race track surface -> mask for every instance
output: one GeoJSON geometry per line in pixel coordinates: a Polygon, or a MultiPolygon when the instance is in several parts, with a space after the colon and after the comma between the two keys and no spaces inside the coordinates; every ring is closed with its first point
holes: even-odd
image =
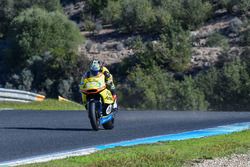
{"type": "Polygon", "coordinates": [[[187,131],[213,127],[221,125],[244,122],[250,122],[250,112],[182,112],[160,111],[119,111],[115,121],[115,128],[112,130],[101,130],[96,132],[91,129],[90,123],[86,112],[80,111],[0,111],[0,162],[8,161],[17,159],[69,150],[94,146],[138,138],[177,133],[187,131]]]}

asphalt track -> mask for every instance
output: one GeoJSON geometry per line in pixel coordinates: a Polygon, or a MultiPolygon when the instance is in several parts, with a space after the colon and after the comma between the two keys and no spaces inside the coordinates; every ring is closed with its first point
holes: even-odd
{"type": "Polygon", "coordinates": [[[0,111],[0,162],[8,161],[40,155],[69,150],[81,148],[86,148],[98,145],[105,144],[127,140],[152,136],[170,134],[213,127],[221,125],[244,122],[250,122],[250,112],[182,112],[160,111],[120,111],[117,115],[115,122],[115,128],[112,130],[101,130],[97,132],[92,130],[86,112],[80,111],[0,111]]]}

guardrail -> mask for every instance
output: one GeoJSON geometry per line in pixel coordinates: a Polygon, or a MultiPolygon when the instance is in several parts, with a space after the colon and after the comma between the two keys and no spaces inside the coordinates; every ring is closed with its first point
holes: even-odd
{"type": "Polygon", "coordinates": [[[39,101],[43,101],[45,98],[45,96],[38,94],[25,91],[10,89],[8,89],[0,88],[0,101],[18,102],[24,102],[39,101]]]}

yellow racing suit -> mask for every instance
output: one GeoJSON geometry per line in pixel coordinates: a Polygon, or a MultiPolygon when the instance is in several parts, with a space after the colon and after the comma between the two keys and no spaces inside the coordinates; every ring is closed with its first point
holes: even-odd
{"type": "MultiPolygon", "coordinates": [[[[113,77],[111,73],[109,71],[105,66],[102,66],[99,73],[100,73],[104,74],[105,78],[106,86],[107,84],[107,90],[108,88],[111,92],[114,98],[116,99],[115,86],[113,81],[113,77]]],[[[85,79],[90,77],[93,76],[89,70],[88,72],[87,72],[83,75],[81,79],[80,86],[81,88],[81,85],[84,85],[84,81],[85,79]]],[[[82,93],[82,101],[85,106],[87,102],[86,95],[82,93]]]]}

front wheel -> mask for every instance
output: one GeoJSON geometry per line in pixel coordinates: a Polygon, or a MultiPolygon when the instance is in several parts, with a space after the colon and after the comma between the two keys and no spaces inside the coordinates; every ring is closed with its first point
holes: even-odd
{"type": "Polygon", "coordinates": [[[98,117],[96,105],[94,101],[93,101],[89,103],[89,108],[88,113],[89,111],[89,117],[92,128],[97,131],[99,130],[99,119],[98,117]]]}

